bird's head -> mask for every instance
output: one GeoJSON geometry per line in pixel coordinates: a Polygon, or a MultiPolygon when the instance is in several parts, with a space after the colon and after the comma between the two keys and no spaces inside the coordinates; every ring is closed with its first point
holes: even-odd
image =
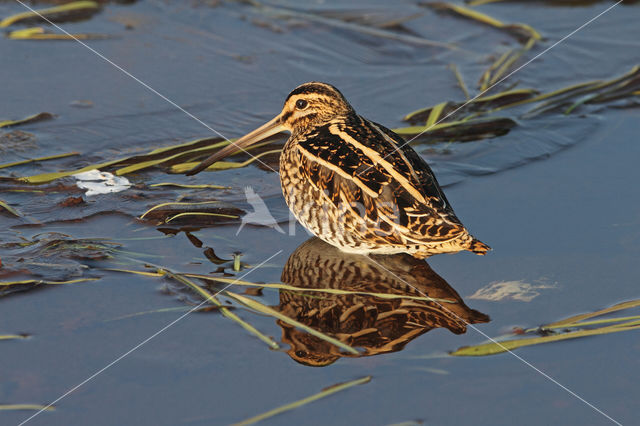
{"type": "Polygon", "coordinates": [[[294,134],[303,133],[315,127],[323,125],[335,119],[347,116],[355,112],[339,90],[329,84],[318,82],[309,82],[299,86],[290,93],[286,99],[281,113],[270,121],[220,150],[186,173],[188,175],[193,175],[205,169],[215,162],[244,149],[273,135],[286,130],[294,134]]]}
{"type": "Polygon", "coordinates": [[[291,92],[286,99],[281,113],[277,118],[285,129],[293,134],[305,132],[307,130],[314,127],[323,125],[337,118],[345,117],[354,112],[353,109],[339,90],[329,84],[317,82],[309,82],[298,87],[291,92]]]}

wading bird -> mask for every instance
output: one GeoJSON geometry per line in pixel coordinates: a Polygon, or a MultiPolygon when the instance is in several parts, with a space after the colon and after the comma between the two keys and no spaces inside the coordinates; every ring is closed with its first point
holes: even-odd
{"type": "Polygon", "coordinates": [[[358,115],[339,90],[327,83],[311,82],[297,87],[286,98],[282,112],[272,120],[212,155],[186,174],[193,175],[222,159],[279,132],[286,131],[292,133],[284,146],[280,159],[280,177],[282,190],[287,204],[299,222],[316,236],[346,252],[388,254],[406,252],[419,259],[439,253],[450,253],[466,250],[482,255],[491,248],[473,237],[456,216],[429,166],[402,138],[390,130],[358,115]]]}

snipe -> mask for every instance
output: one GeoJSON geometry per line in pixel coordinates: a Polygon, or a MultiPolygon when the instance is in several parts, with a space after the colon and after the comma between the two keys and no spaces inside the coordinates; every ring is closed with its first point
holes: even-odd
{"type": "Polygon", "coordinates": [[[420,259],[436,253],[449,253],[467,250],[483,255],[491,248],[470,235],[453,211],[429,166],[402,138],[390,130],[358,115],[337,88],[325,83],[311,82],[297,87],[286,98],[282,112],[272,120],[217,152],[186,174],[191,175],[198,173],[219,160],[281,131],[288,131],[292,134],[284,146],[280,161],[280,180],[285,200],[298,221],[319,238],[347,252],[388,254],[406,252],[420,259]]]}

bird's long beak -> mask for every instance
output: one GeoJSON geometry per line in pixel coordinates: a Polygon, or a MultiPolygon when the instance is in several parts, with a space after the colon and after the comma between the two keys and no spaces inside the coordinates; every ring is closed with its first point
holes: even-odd
{"type": "Polygon", "coordinates": [[[240,151],[244,151],[244,149],[273,135],[286,130],[281,121],[281,116],[279,115],[273,119],[256,129],[227,146],[221,149],[209,157],[197,166],[185,173],[187,175],[193,175],[198,173],[205,169],[214,163],[240,151]]]}

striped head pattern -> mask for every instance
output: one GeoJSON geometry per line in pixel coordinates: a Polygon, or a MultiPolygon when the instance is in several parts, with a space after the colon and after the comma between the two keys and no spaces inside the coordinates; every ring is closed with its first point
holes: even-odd
{"type": "Polygon", "coordinates": [[[337,118],[346,117],[351,114],[355,113],[352,107],[338,89],[331,85],[319,82],[309,82],[299,86],[291,92],[285,100],[282,112],[280,115],[281,124],[294,135],[304,132],[311,128],[325,124],[337,118]]]}

